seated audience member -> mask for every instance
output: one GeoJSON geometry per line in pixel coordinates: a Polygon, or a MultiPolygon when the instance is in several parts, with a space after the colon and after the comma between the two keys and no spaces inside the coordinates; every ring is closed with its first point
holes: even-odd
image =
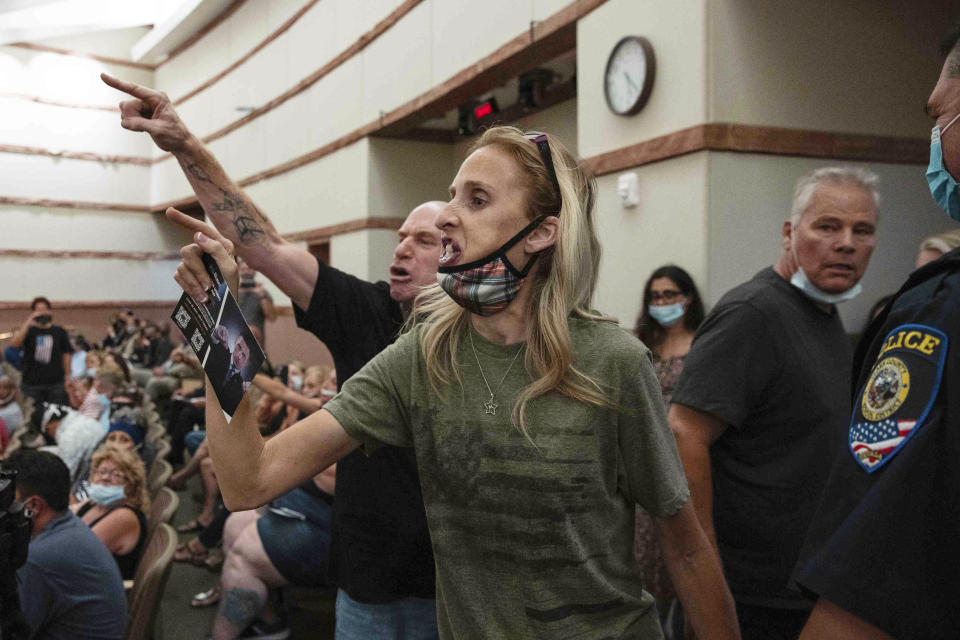
{"type": "MultiPolygon", "coordinates": [[[[132,402],[129,391],[127,395],[115,397],[109,431],[98,443],[97,449],[106,444],[110,444],[133,451],[139,456],[148,473],[156,457],[157,447],[145,439],[147,428],[142,412],[132,402]]],[[[89,495],[90,472],[93,455],[82,461],[70,490],[72,494],[78,501],[86,499],[89,495]]]]}
{"type": "Polygon", "coordinates": [[[136,319],[132,311],[128,310],[124,312],[115,314],[111,316],[110,321],[107,327],[107,333],[102,343],[105,350],[122,350],[127,341],[131,338],[136,331],[136,319]]]}
{"type": "Polygon", "coordinates": [[[125,385],[125,381],[123,376],[121,370],[108,361],[104,366],[99,369],[94,379],[94,387],[93,389],[96,393],[96,398],[101,410],[99,418],[102,428],[102,434],[109,430],[111,400],[115,394],[117,390],[125,385]]]}
{"type": "Polygon", "coordinates": [[[939,258],[945,254],[960,246],[960,230],[954,229],[937,235],[926,238],[921,243],[915,265],[915,270],[939,258]]]}
{"type": "Polygon", "coordinates": [[[63,405],[47,405],[44,409],[41,424],[43,432],[55,444],[49,449],[63,460],[69,470],[72,484],[78,481],[84,461],[90,457],[102,438],[104,433],[99,422],[82,415],[63,405]]]}
{"type": "Polygon", "coordinates": [[[71,359],[71,364],[69,376],[75,378],[84,377],[86,373],[86,356],[90,348],[84,337],[74,330],[71,330],[68,334],[71,346],[74,350],[71,359]]]}
{"type": "Polygon", "coordinates": [[[127,362],[122,356],[114,352],[105,352],[103,355],[103,368],[108,368],[112,367],[119,370],[124,382],[128,383],[132,382],[132,378],[129,366],[127,362]]]}
{"type": "MultiPolygon", "coordinates": [[[[265,510],[254,510],[235,513],[228,518],[224,533],[225,558],[221,583],[210,590],[196,595],[191,603],[195,607],[221,602],[213,627],[213,637],[218,640],[246,637],[280,637],[289,632],[281,612],[275,610],[268,597],[269,589],[291,584],[303,587],[320,587],[329,584],[327,574],[327,552],[329,548],[336,465],[332,465],[314,478],[273,500],[265,510]],[[249,605],[240,612],[239,601],[249,605]]],[[[311,367],[305,376],[304,391],[313,381],[316,394],[329,377],[327,367],[311,367]]],[[[329,397],[325,395],[313,411],[319,410],[329,397]]],[[[336,388],[335,376],[331,384],[336,388]]]]}
{"type": "Polygon", "coordinates": [[[108,432],[103,443],[109,443],[135,452],[141,459],[146,469],[150,469],[156,457],[156,447],[150,442],[146,440],[147,424],[142,412],[134,406],[114,404],[113,418],[108,432]]]}
{"type": "Polygon", "coordinates": [[[155,404],[158,412],[162,414],[166,411],[168,403],[175,391],[180,388],[183,378],[203,378],[203,373],[197,358],[191,349],[184,344],[172,351],[168,359],[160,365],[153,368],[151,376],[144,385],[145,391],[155,404]]]}
{"type": "Polygon", "coordinates": [[[149,509],[149,497],[146,484],[146,472],[142,461],[133,451],[110,444],[98,448],[92,458],[88,499],[71,507],[75,514],[82,519],[113,554],[124,580],[133,579],[137,564],[146,541],[146,513],[149,509]]]}
{"type": "Polygon", "coordinates": [[[20,428],[23,423],[23,415],[22,410],[18,402],[19,392],[16,385],[8,376],[0,375],[0,419],[3,420],[11,434],[20,428]]]}
{"type": "Polygon", "coordinates": [[[81,638],[118,640],[123,637],[127,616],[127,602],[118,566],[105,546],[89,528],[67,509],[70,483],[69,471],[60,459],[50,453],[21,449],[2,462],[3,469],[17,471],[16,500],[23,502],[33,513],[33,530],[26,564],[17,571],[21,607],[32,639],[64,639],[81,638]]]}
{"type": "Polygon", "coordinates": [[[330,366],[316,365],[308,368],[304,374],[302,385],[290,384],[297,377],[288,375],[288,385],[284,385],[280,380],[259,374],[254,377],[253,383],[263,391],[277,400],[284,402],[288,407],[292,407],[304,417],[320,409],[330,396],[322,396],[322,390],[331,377],[333,378],[333,390],[335,394],[336,384],[335,372],[330,366]]]}
{"type": "Polygon", "coordinates": [[[101,351],[88,350],[85,359],[85,377],[92,379],[102,365],[103,361],[103,357],[101,351]]]}
{"type": "Polygon", "coordinates": [[[98,393],[91,379],[83,377],[81,378],[72,378],[67,381],[66,387],[71,407],[83,415],[98,420],[103,410],[98,399],[98,393]]]}
{"type": "Polygon", "coordinates": [[[20,347],[8,346],[3,350],[2,357],[3,361],[7,363],[18,371],[22,370],[23,349],[20,347]]]}
{"type": "MultiPolygon", "coordinates": [[[[198,566],[206,562],[211,548],[219,542],[223,534],[223,527],[229,513],[224,506],[207,445],[202,443],[188,467],[193,466],[202,474],[205,499],[203,509],[197,518],[176,528],[181,533],[200,532],[198,536],[180,544],[174,556],[174,560],[180,562],[190,562],[198,566]],[[195,465],[193,460],[200,460],[195,465]]],[[[282,402],[274,399],[269,394],[263,393],[257,398],[251,397],[251,402],[256,400],[254,418],[262,435],[266,437],[273,435],[279,431],[286,417],[285,406],[282,402]]],[[[173,476],[181,483],[187,475],[182,470],[173,476]]]]}
{"type": "Polygon", "coordinates": [[[301,587],[312,588],[328,586],[327,565],[336,470],[334,465],[312,479],[273,500],[265,509],[239,512],[229,515],[224,532],[225,560],[220,584],[195,596],[191,602],[192,606],[206,606],[221,602],[213,626],[213,639],[222,640],[243,637],[285,637],[289,632],[282,614],[273,607],[268,597],[270,589],[292,584],[301,587]]]}
{"type": "Polygon", "coordinates": [[[168,460],[173,464],[178,465],[183,462],[183,451],[186,444],[191,454],[195,455],[197,442],[192,447],[188,444],[195,427],[202,429],[205,425],[205,390],[202,386],[188,393],[178,391],[173,394],[164,414],[165,418],[164,423],[171,442],[171,450],[168,460]]]}
{"type": "Polygon", "coordinates": [[[154,368],[160,366],[166,362],[171,355],[173,347],[168,338],[169,332],[169,325],[160,327],[151,322],[146,325],[137,336],[134,346],[129,358],[132,365],[132,374],[137,383],[142,386],[146,385],[153,373],[154,368]]]}

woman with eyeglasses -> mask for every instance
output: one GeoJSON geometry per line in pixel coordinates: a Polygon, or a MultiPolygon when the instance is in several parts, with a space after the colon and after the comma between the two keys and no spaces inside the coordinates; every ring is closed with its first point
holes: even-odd
{"type": "MultiPolygon", "coordinates": [[[[669,406],[675,384],[679,378],[696,330],[704,318],[704,307],[699,293],[690,275],[682,268],[672,265],[658,267],[651,275],[644,286],[642,307],[634,333],[652,352],[654,370],[660,384],[665,408],[669,406]]],[[[665,616],[676,593],[669,576],[653,519],[642,507],[638,506],[636,512],[636,529],[634,554],[643,571],[645,586],[656,598],[661,616],[665,616]]]]}
{"type": "Polygon", "coordinates": [[[696,330],[704,319],[704,307],[698,290],[689,274],[682,268],[672,265],[665,265],[655,270],[648,279],[644,288],[642,309],[636,324],[635,334],[652,352],[655,371],[660,382],[665,405],[669,405],[674,386],[682,370],[684,360],[689,350],[696,330]]]}
{"type": "MultiPolygon", "coordinates": [[[[699,638],[738,638],[735,611],[715,552],[698,524],[647,348],[613,321],[590,308],[601,254],[593,223],[594,186],[584,166],[553,137],[494,126],[479,137],[450,186],[450,200],[434,221],[442,231],[438,283],[419,295],[405,333],[342,386],[341,392],[319,411],[265,442],[256,430],[244,401],[227,425],[212,393],[208,393],[207,424],[210,449],[227,505],[233,510],[256,508],[362,445],[371,454],[381,443],[414,448],[436,563],[438,630],[441,639],[464,638],[661,638],[654,604],[632,556],[635,503],[655,514],[675,584],[699,638]]],[[[229,251],[232,245],[209,226],[189,221],[198,244],[185,248],[176,279],[191,295],[199,297],[209,282],[200,257],[204,250],[214,256],[231,287],[237,285],[237,267],[229,251]]]]}
{"type": "Polygon", "coordinates": [[[120,569],[123,580],[133,579],[138,561],[145,545],[147,530],[146,514],[149,509],[149,501],[144,464],[134,450],[107,443],[96,450],[91,461],[90,485],[87,489],[89,499],[71,506],[74,513],[84,521],[112,553],[120,569]]]}

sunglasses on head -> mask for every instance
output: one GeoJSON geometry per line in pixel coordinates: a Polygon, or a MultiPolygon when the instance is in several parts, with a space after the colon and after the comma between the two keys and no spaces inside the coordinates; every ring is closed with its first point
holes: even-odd
{"type": "Polygon", "coordinates": [[[556,215],[558,215],[562,207],[562,197],[551,153],[547,136],[544,132],[531,131],[526,134],[527,139],[536,145],[546,168],[550,179],[555,189],[559,203],[557,208],[556,215]]]}

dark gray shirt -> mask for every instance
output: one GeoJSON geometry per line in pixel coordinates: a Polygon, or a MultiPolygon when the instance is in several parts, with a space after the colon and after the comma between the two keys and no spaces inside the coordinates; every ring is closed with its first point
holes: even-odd
{"type": "Polygon", "coordinates": [[[787,585],[829,471],[838,441],[842,440],[850,409],[848,387],[852,358],[851,345],[834,307],[828,313],[781,277],[770,267],[725,295],[698,330],[671,401],[715,416],[728,426],[710,450],[713,485],[713,516],[719,549],[728,582],[736,600],[747,604],[791,608],[809,608],[809,604],[787,585]]]}
{"type": "Polygon", "coordinates": [[[118,640],[123,637],[127,613],[127,602],[118,566],[108,549],[80,519],[69,511],[56,517],[30,542],[27,562],[18,572],[21,607],[33,639],[63,639],[118,640]]]}

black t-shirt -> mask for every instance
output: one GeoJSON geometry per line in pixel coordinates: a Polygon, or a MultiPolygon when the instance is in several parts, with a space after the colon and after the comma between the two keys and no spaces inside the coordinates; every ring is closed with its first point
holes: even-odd
{"type": "MultiPolygon", "coordinates": [[[[358,450],[338,461],[330,553],[330,576],[352,599],[371,604],[388,603],[407,597],[435,598],[434,562],[413,449],[383,446],[370,456],[358,450]]],[[[383,282],[369,283],[319,262],[319,268],[316,286],[307,312],[294,306],[298,326],[312,332],[327,346],[333,357],[340,386],[394,340],[403,321],[401,309],[390,297],[388,285],[383,282]]]]}
{"type": "Polygon", "coordinates": [[[28,385],[44,385],[62,383],[65,379],[65,372],[63,366],[63,355],[73,352],[67,333],[62,327],[54,325],[42,328],[34,326],[29,328],[23,344],[23,378],[22,383],[28,385]]]}
{"type": "Polygon", "coordinates": [[[832,449],[838,451],[821,506],[812,523],[796,576],[799,585],[902,640],[937,640],[958,638],[957,613],[960,609],[960,392],[960,358],[956,349],[960,336],[960,249],[914,272],[885,312],[871,324],[857,350],[853,388],[853,417],[845,420],[843,433],[832,449]],[[849,435],[864,418],[898,423],[904,440],[880,444],[881,456],[869,458],[865,467],[854,454],[849,435]],[[895,447],[884,453],[884,444],[895,447]],[[935,364],[942,355],[942,367],[935,364]]]}
{"type": "Polygon", "coordinates": [[[710,449],[713,486],[713,517],[720,554],[731,591],[738,602],[762,606],[803,609],[811,604],[787,585],[830,467],[829,444],[837,440],[850,407],[847,391],[852,349],[835,309],[826,312],[770,268],[725,294],[697,332],[671,402],[706,412],[725,422],[727,429],[710,449]]]}

